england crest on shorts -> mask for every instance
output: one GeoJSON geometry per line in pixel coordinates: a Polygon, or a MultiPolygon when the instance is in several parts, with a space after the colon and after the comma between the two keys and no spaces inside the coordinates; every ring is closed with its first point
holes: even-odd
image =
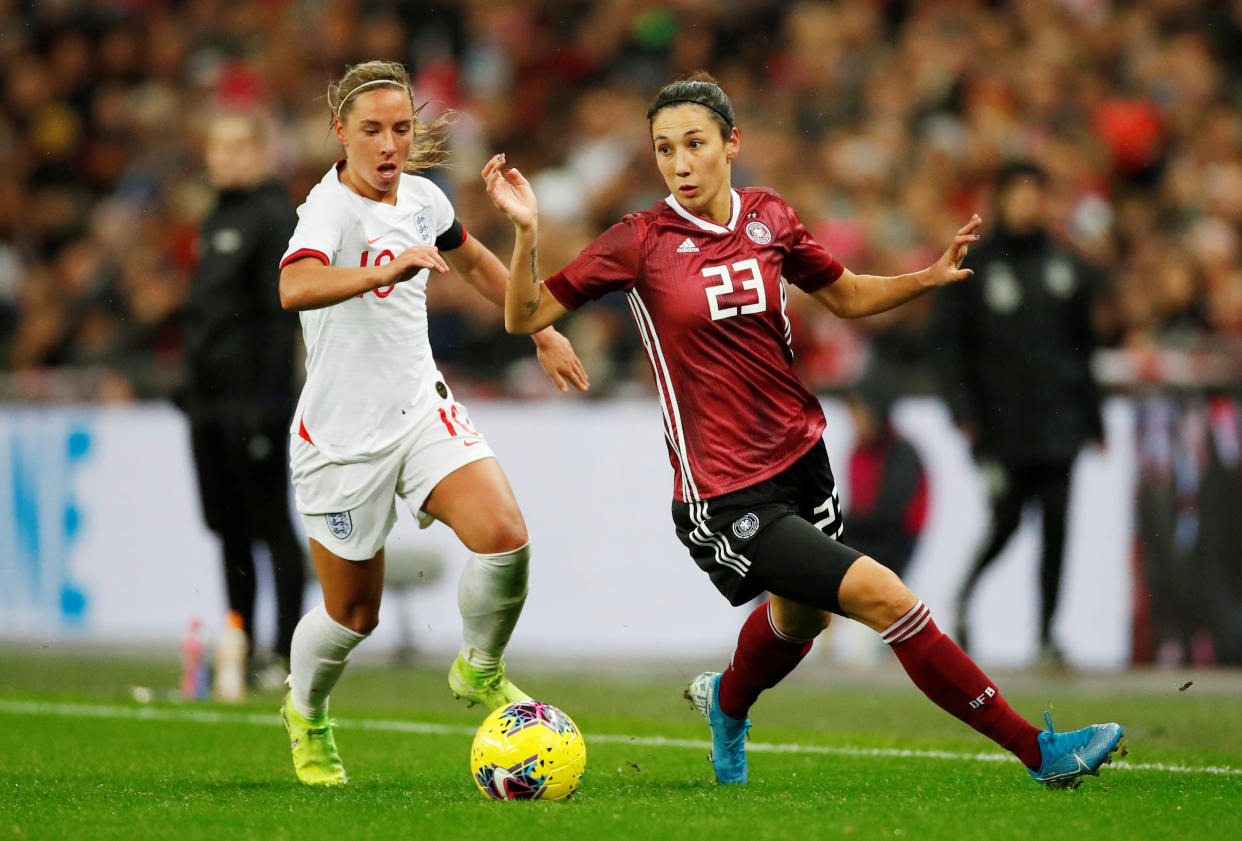
{"type": "Polygon", "coordinates": [[[740,539],[747,539],[753,536],[758,530],[760,523],[759,518],[753,513],[748,513],[737,519],[733,524],[732,530],[736,537],[740,539]]]}
{"type": "Polygon", "coordinates": [[[759,245],[765,245],[771,242],[772,238],[772,234],[770,230],[762,221],[755,220],[746,224],[745,231],[748,237],[754,242],[759,245]]]}
{"type": "Polygon", "coordinates": [[[327,524],[330,531],[333,536],[338,539],[343,540],[347,539],[352,533],[353,526],[350,512],[344,512],[325,514],[327,524]]]}

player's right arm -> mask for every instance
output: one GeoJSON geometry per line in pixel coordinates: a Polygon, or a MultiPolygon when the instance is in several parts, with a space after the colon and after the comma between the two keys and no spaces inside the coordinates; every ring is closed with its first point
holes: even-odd
{"type": "Polygon", "coordinates": [[[516,233],[514,249],[505,294],[505,327],[509,333],[532,334],[550,325],[569,311],[546,290],[537,270],[537,203],[529,182],[515,169],[503,170],[504,158],[502,154],[491,157],[482,174],[489,194],[496,206],[514,222],[516,233]]]}
{"type": "Polygon", "coordinates": [[[290,310],[309,310],[331,306],[372,290],[409,280],[425,268],[443,272],[448,272],[448,266],[434,246],[413,246],[384,265],[361,268],[348,268],[325,265],[319,255],[303,257],[286,263],[281,269],[279,281],[280,302],[283,308],[290,310]]]}

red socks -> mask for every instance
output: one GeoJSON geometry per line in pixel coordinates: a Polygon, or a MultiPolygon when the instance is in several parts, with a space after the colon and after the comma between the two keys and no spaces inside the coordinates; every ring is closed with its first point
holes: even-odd
{"type": "Polygon", "coordinates": [[[890,646],[915,685],[936,704],[1014,754],[1029,768],[1037,770],[1043,759],[1036,739],[1040,731],[1015,712],[1003,698],[990,680],[955,642],[939,630],[923,602],[919,601],[909,612],[882,633],[882,640],[890,646]]]}
{"type": "MultiPolygon", "coordinates": [[[[957,644],[938,629],[924,603],[920,601],[905,615],[882,633],[882,640],[890,646],[915,685],[937,705],[1014,754],[1028,767],[1037,770],[1043,759],[1036,739],[1040,731],[1015,712],[999,693],[992,682],[957,644]]],[[[718,699],[723,713],[735,719],[743,719],[760,694],[780,682],[809,652],[812,641],[793,639],[778,630],[771,618],[770,601],[765,601],[750,614],[741,630],[733,659],[719,682],[718,699]]]]}
{"type": "Polygon", "coordinates": [[[795,639],[782,633],[771,620],[770,601],[765,601],[749,615],[740,632],[737,647],[729,666],[722,675],[719,685],[718,698],[722,711],[733,719],[744,719],[760,694],[766,689],[773,687],[794,669],[810,650],[812,641],[795,639]]]}

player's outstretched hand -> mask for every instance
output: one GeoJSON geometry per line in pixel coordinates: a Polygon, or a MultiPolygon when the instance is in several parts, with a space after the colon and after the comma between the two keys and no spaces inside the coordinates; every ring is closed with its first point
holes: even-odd
{"type": "Polygon", "coordinates": [[[520,228],[530,228],[537,222],[537,202],[529,181],[515,168],[504,170],[505,157],[503,153],[494,156],[490,159],[482,172],[487,191],[496,206],[503,212],[520,228]]]}
{"type": "Polygon", "coordinates": [[[385,282],[379,285],[384,286],[409,280],[425,268],[442,272],[446,272],[450,269],[435,246],[414,246],[407,249],[384,266],[389,273],[385,282]]]}
{"type": "Polygon", "coordinates": [[[568,339],[552,327],[548,327],[532,335],[536,345],[538,359],[546,374],[562,393],[568,393],[567,381],[573,384],[581,392],[589,389],[589,380],[585,369],[568,339]]]}
{"type": "Polygon", "coordinates": [[[979,240],[981,236],[976,232],[982,226],[982,219],[976,213],[963,227],[958,230],[950,246],[937,262],[930,268],[934,282],[937,286],[964,280],[972,275],[974,271],[961,269],[961,264],[967,253],[969,245],[979,240]]]}

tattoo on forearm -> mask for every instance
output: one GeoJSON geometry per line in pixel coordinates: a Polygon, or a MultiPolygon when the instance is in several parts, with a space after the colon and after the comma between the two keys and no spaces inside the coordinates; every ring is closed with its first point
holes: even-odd
{"type": "Polygon", "coordinates": [[[531,265],[530,263],[531,281],[535,285],[537,292],[536,297],[532,300],[528,300],[525,304],[528,314],[533,316],[539,310],[543,295],[543,288],[538,277],[537,266],[537,246],[531,249],[530,253],[531,265]]]}
{"type": "Polygon", "coordinates": [[[541,304],[543,293],[543,287],[539,286],[536,298],[532,300],[528,300],[525,305],[528,314],[533,316],[538,310],[541,304]]]}

